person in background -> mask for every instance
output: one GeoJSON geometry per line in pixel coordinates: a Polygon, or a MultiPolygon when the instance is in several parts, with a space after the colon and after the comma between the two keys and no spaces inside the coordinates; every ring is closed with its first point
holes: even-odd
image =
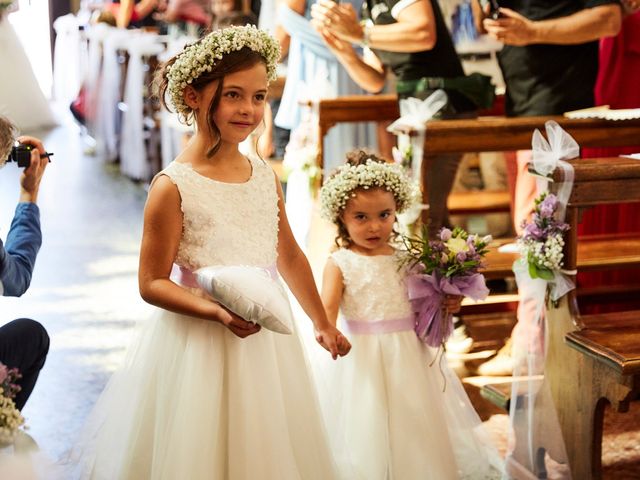
{"type": "Polygon", "coordinates": [[[114,0],[108,5],[108,9],[112,12],[116,19],[116,25],[120,28],[131,28],[154,27],[158,24],[153,15],[157,11],[161,4],[161,0],[114,0]]]}
{"type": "Polygon", "coordinates": [[[195,30],[198,36],[208,30],[211,24],[212,18],[210,10],[211,5],[209,0],[166,0],[166,4],[162,8],[163,11],[160,17],[163,21],[175,26],[181,32],[188,33],[191,25],[195,26],[195,30]]]}
{"type": "MultiPolygon", "coordinates": [[[[306,106],[301,105],[301,100],[317,101],[324,96],[362,95],[366,92],[350,75],[348,70],[327,46],[310,22],[312,10],[315,4],[312,0],[285,0],[278,10],[276,36],[282,46],[283,56],[287,55],[287,77],[278,111],[274,119],[275,125],[291,131],[305,121],[306,106]],[[300,85],[303,81],[306,86],[306,91],[301,91],[300,85]]],[[[376,135],[374,127],[365,123],[347,123],[334,126],[328,133],[323,141],[324,174],[328,175],[347,152],[356,148],[368,148],[376,146],[376,135]]],[[[344,3],[354,9],[359,7],[361,0],[350,0],[344,3]]]]}

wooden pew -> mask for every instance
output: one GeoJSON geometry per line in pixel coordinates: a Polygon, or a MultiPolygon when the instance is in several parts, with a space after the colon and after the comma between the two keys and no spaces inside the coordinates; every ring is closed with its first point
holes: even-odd
{"type": "Polygon", "coordinates": [[[480,117],[476,119],[467,119],[428,121],[426,124],[427,130],[425,137],[424,150],[430,154],[465,152],[510,151],[531,149],[532,132],[538,128],[544,133],[544,123],[549,120],[554,120],[574,138],[581,147],[617,147],[637,144],[640,137],[640,119],[614,121],[599,119],[571,119],[560,116],[536,116],[515,118],[497,117],[480,117]]]}
{"type": "MultiPolygon", "coordinates": [[[[318,166],[323,167],[323,139],[331,128],[339,123],[348,122],[381,122],[395,120],[400,117],[397,94],[380,94],[378,95],[361,95],[343,96],[331,99],[322,99],[315,105],[310,102],[304,103],[310,107],[316,106],[318,113],[318,123],[319,143],[318,166]]],[[[500,94],[496,99],[494,106],[490,109],[478,111],[479,116],[503,115],[504,111],[504,97],[500,94]]]]}
{"type": "MultiPolygon", "coordinates": [[[[319,137],[317,164],[322,168],[324,164],[323,139],[331,128],[339,123],[348,122],[380,122],[396,120],[400,116],[397,95],[393,94],[382,94],[378,95],[363,95],[343,96],[331,99],[322,99],[315,105],[311,102],[305,102],[305,106],[318,108],[318,139],[319,137]]],[[[508,191],[475,191],[471,192],[455,192],[449,195],[448,207],[450,215],[465,215],[483,213],[508,212],[510,208],[510,200],[508,191]]],[[[492,109],[479,111],[479,115],[493,115],[503,113],[504,101],[503,96],[498,96],[492,109]]]]}
{"type": "MultiPolygon", "coordinates": [[[[338,123],[349,122],[375,122],[392,121],[400,117],[397,96],[397,94],[382,94],[378,95],[363,95],[341,96],[336,98],[319,100],[315,106],[318,111],[318,130],[319,148],[317,164],[321,169],[324,164],[323,141],[329,130],[338,123]]],[[[306,102],[306,106],[315,107],[311,102],[306,102]]]]}
{"type": "MultiPolygon", "coordinates": [[[[553,399],[574,479],[588,480],[601,478],[601,457],[602,427],[605,405],[609,404],[621,413],[627,411],[630,401],[640,398],[640,311],[581,316],[577,310],[575,291],[562,298],[557,307],[551,303],[547,304],[546,327],[547,349],[543,387],[548,386],[553,399]]],[[[565,269],[580,269],[580,244],[576,233],[581,209],[601,203],[640,202],[640,161],[623,158],[574,160],[575,184],[567,207],[567,221],[571,227],[565,238],[565,269]]],[[[544,438],[536,432],[544,431],[544,424],[554,416],[545,414],[532,433],[535,446],[553,453],[557,446],[552,438],[544,438]]],[[[617,252],[610,239],[600,240],[612,261],[610,265],[617,265],[617,252]]],[[[518,455],[516,438],[516,452],[511,466],[516,470],[517,464],[527,465],[528,459],[518,455]]],[[[562,172],[555,171],[552,189],[562,178],[562,172]]]]}

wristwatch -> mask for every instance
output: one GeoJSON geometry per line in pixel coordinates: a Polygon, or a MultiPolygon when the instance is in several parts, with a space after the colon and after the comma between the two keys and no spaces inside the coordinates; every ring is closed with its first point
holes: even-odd
{"type": "Polygon", "coordinates": [[[369,47],[370,45],[370,39],[371,31],[373,27],[373,23],[369,20],[364,20],[360,22],[362,29],[363,36],[359,43],[361,45],[365,47],[369,47]]]}

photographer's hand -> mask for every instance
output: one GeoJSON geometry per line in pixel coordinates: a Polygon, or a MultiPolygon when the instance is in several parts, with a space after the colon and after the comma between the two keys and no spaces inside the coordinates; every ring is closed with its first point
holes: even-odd
{"type": "Polygon", "coordinates": [[[20,180],[21,187],[20,198],[20,202],[27,202],[36,203],[41,180],[47,165],[49,162],[49,157],[45,156],[46,152],[41,141],[35,137],[25,136],[21,136],[17,140],[23,144],[31,145],[33,148],[31,152],[31,161],[29,166],[24,170],[20,180]]]}

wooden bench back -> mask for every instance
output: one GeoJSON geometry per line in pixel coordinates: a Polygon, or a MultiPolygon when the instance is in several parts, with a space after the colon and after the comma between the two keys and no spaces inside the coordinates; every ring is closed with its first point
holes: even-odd
{"type": "Polygon", "coordinates": [[[543,116],[539,117],[520,117],[516,118],[496,117],[479,117],[475,119],[441,120],[427,122],[424,150],[430,154],[465,152],[510,151],[531,149],[531,141],[534,130],[538,129],[544,132],[544,123],[549,120],[554,120],[572,136],[581,147],[614,147],[634,145],[640,143],[640,119],[613,121],[598,119],[569,119],[562,116],[543,116]]]}
{"type": "MultiPolygon", "coordinates": [[[[568,204],[566,220],[571,228],[565,240],[565,268],[570,271],[578,266],[577,255],[578,251],[577,232],[577,226],[580,220],[581,211],[585,208],[599,204],[640,202],[640,161],[624,157],[613,157],[611,158],[577,159],[570,162],[574,168],[574,182],[572,192],[568,204]]],[[[556,170],[553,175],[552,191],[563,179],[563,170],[556,170]]]]}

